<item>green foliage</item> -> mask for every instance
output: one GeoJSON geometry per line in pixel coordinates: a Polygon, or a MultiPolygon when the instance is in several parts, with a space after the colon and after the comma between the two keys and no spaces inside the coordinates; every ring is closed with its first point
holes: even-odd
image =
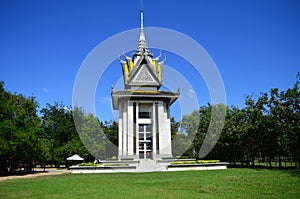
{"type": "Polygon", "coordinates": [[[73,116],[73,111],[77,114],[83,114],[83,110],[76,108],[73,110],[69,107],[66,106],[62,103],[55,102],[54,105],[48,104],[41,111],[42,116],[41,117],[42,121],[40,138],[41,140],[41,147],[42,155],[38,161],[42,162],[50,163],[55,165],[64,164],[66,163],[66,158],[77,153],[85,159],[89,158],[89,153],[84,146],[81,141],[77,133],[73,116]]]}
{"type": "Polygon", "coordinates": [[[105,136],[107,137],[110,142],[116,146],[118,146],[118,123],[115,121],[109,121],[104,122],[104,124],[102,128],[104,129],[105,136]]]}
{"type": "Polygon", "coordinates": [[[218,139],[219,136],[222,130],[223,122],[223,118],[227,110],[227,106],[220,104],[216,105],[212,105],[208,104],[208,106],[202,106],[198,111],[194,111],[191,115],[184,115],[182,120],[181,127],[184,134],[186,134],[192,144],[192,149],[194,153],[194,157],[198,159],[206,156],[206,151],[213,147],[218,139]]]}
{"type": "Polygon", "coordinates": [[[111,160],[114,161],[119,159],[115,156],[114,156],[110,158],[106,158],[106,160],[111,160]]]}
{"type": "Polygon", "coordinates": [[[122,161],[130,160],[128,161],[135,160],[132,158],[121,158],[122,161]]]}
{"type": "Polygon", "coordinates": [[[171,117],[170,121],[171,125],[171,137],[172,141],[173,139],[178,133],[180,125],[180,122],[177,122],[174,117],[171,117]]]}
{"type": "MultiPolygon", "coordinates": [[[[280,92],[278,88],[273,88],[268,92],[262,93],[258,96],[247,96],[244,108],[230,107],[223,105],[213,105],[209,104],[200,108],[189,115],[184,115],[181,124],[171,117],[172,148],[173,156],[178,156],[198,159],[206,154],[204,149],[209,149],[215,144],[215,147],[206,158],[211,159],[218,159],[235,163],[240,162],[255,165],[255,158],[267,157],[270,165],[275,158],[279,159],[279,166],[281,166],[281,157],[295,157],[299,169],[300,153],[300,94],[299,90],[300,82],[300,72],[294,85],[286,90],[280,92]],[[222,118],[226,112],[226,120],[219,139],[215,133],[221,130],[223,123],[222,118]],[[214,140],[219,140],[215,143],[214,140]]],[[[118,136],[118,124],[114,121],[100,122],[98,118],[90,114],[86,114],[81,107],[68,107],[61,103],[48,104],[37,114],[38,104],[34,97],[26,97],[21,94],[12,93],[4,88],[4,82],[0,81],[0,163],[8,160],[10,164],[15,163],[36,161],[39,165],[44,163],[54,165],[65,164],[68,157],[77,153],[87,161],[93,161],[95,156],[98,160],[117,156],[118,136]]]]}
{"type": "Polygon", "coordinates": [[[96,164],[92,162],[87,162],[89,163],[80,163],[79,166],[100,166],[100,164],[96,164]]]}
{"type": "Polygon", "coordinates": [[[206,163],[220,163],[220,160],[197,160],[197,163],[205,164],[206,163]]]}
{"type": "Polygon", "coordinates": [[[102,128],[107,139],[106,145],[105,148],[105,153],[106,159],[110,157],[118,156],[118,123],[115,121],[111,121],[107,122],[107,121],[103,124],[102,128]]]}
{"type": "MultiPolygon", "coordinates": [[[[172,140],[172,149],[173,157],[181,156],[181,155],[187,151],[189,151],[191,143],[190,139],[184,134],[182,133],[177,133],[177,134],[172,140]]],[[[191,154],[192,156],[194,155],[192,154],[191,154]]]]}
{"type": "Polygon", "coordinates": [[[196,161],[179,161],[171,162],[170,164],[176,165],[187,164],[200,164],[215,163],[220,163],[220,161],[218,160],[198,160],[196,161]]]}
{"type": "MultiPolygon", "coordinates": [[[[276,88],[271,89],[269,92],[261,93],[259,97],[247,96],[245,102],[245,107],[241,109],[237,107],[224,107],[226,110],[226,121],[220,137],[216,145],[207,158],[214,159],[218,159],[235,163],[240,162],[255,164],[254,158],[267,157],[271,167],[271,161],[278,156],[279,160],[279,166],[281,166],[281,161],[280,157],[296,157],[297,165],[299,169],[300,151],[300,106],[299,75],[297,80],[293,87],[281,92],[276,88]]],[[[218,118],[218,112],[214,111],[217,115],[211,116],[212,109],[221,108],[225,105],[209,105],[201,107],[198,111],[194,111],[191,115],[185,115],[182,120],[181,127],[184,135],[190,138],[195,159],[199,157],[199,153],[203,144],[204,138],[206,139],[210,129],[212,133],[217,131],[218,122],[212,123],[211,118],[218,118]]]]}
{"type": "Polygon", "coordinates": [[[105,157],[105,148],[106,144],[108,141],[103,131],[103,128],[101,128],[101,124],[99,120],[91,114],[87,114],[89,115],[84,116],[83,120],[82,129],[79,130],[79,135],[81,140],[88,149],[91,154],[98,159],[104,159],[105,157]]]}
{"type": "Polygon", "coordinates": [[[39,126],[40,120],[36,113],[38,105],[34,97],[26,97],[20,94],[12,93],[4,89],[4,83],[0,81],[0,161],[9,160],[11,164],[13,161],[30,162],[38,156],[38,135],[40,130],[39,126]]]}
{"type": "MultiPolygon", "coordinates": [[[[190,143],[192,143],[193,149],[193,153],[194,151],[193,157],[197,157],[197,154],[200,150],[200,148],[205,136],[205,132],[202,131],[205,130],[208,128],[208,124],[204,122],[199,122],[200,120],[200,112],[202,112],[204,108],[205,107],[201,107],[199,111],[192,111],[194,112],[190,115],[184,115],[182,120],[181,127],[183,134],[187,135],[188,138],[190,143]]],[[[202,115],[202,118],[205,118],[206,116],[207,115],[202,115]]]]}

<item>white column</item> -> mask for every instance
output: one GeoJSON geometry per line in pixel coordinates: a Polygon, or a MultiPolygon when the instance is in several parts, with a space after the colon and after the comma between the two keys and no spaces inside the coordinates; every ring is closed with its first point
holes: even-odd
{"type": "Polygon", "coordinates": [[[153,102],[152,109],[152,154],[153,158],[156,158],[156,138],[157,128],[156,126],[157,122],[156,113],[155,102],[153,102]]]}
{"type": "Polygon", "coordinates": [[[127,136],[127,141],[128,147],[127,145],[128,150],[128,154],[126,155],[132,156],[133,154],[133,127],[134,123],[133,116],[133,103],[132,101],[128,101],[127,115],[128,119],[127,128],[128,129],[127,133],[128,137],[127,136]]]}
{"type": "Polygon", "coordinates": [[[126,100],[123,104],[123,127],[122,131],[123,137],[123,156],[127,156],[127,132],[128,128],[127,126],[128,122],[127,115],[127,102],[126,100]]]}
{"type": "Polygon", "coordinates": [[[118,133],[119,134],[118,141],[118,153],[119,159],[123,154],[123,149],[122,151],[123,147],[123,107],[121,103],[119,103],[120,110],[119,111],[119,126],[118,124],[119,128],[118,133]]]}
{"type": "Polygon", "coordinates": [[[171,147],[171,136],[170,119],[166,116],[168,116],[166,108],[166,104],[163,102],[159,102],[158,106],[158,110],[159,132],[159,153],[161,157],[170,157],[172,156],[171,147]]]}
{"type": "Polygon", "coordinates": [[[139,127],[138,118],[139,108],[139,104],[140,103],[136,102],[136,118],[137,116],[136,120],[136,124],[133,125],[136,125],[136,154],[138,160],[139,157],[139,127]]]}

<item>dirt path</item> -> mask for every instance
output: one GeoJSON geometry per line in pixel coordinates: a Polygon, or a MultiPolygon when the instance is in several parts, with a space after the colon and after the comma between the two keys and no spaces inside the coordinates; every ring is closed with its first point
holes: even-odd
{"type": "Polygon", "coordinates": [[[70,171],[66,169],[58,169],[60,170],[55,169],[51,169],[47,170],[44,172],[43,170],[35,169],[35,173],[31,174],[20,175],[16,175],[10,176],[0,177],[0,181],[16,179],[31,178],[39,177],[42,176],[57,175],[61,174],[70,173],[70,171]]]}

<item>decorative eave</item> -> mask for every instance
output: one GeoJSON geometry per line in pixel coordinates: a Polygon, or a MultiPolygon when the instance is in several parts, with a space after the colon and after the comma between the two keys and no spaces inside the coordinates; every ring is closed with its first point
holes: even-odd
{"type": "Polygon", "coordinates": [[[115,110],[119,110],[119,102],[130,99],[131,100],[149,100],[153,101],[158,100],[162,100],[166,102],[167,102],[167,106],[171,106],[178,98],[180,94],[180,92],[170,92],[166,91],[150,90],[137,90],[129,91],[131,90],[116,91],[112,90],[111,96],[112,94],[113,109],[115,110]]]}
{"type": "Polygon", "coordinates": [[[128,89],[140,87],[142,91],[144,86],[145,87],[151,88],[157,91],[161,86],[163,82],[162,77],[163,65],[166,59],[165,58],[161,61],[159,61],[161,55],[161,51],[158,57],[154,58],[148,48],[147,43],[145,36],[143,22],[143,10],[141,10],[141,20],[140,33],[137,50],[131,58],[123,52],[123,60],[118,56],[120,62],[122,66],[123,72],[124,85],[125,89],[128,89]]]}

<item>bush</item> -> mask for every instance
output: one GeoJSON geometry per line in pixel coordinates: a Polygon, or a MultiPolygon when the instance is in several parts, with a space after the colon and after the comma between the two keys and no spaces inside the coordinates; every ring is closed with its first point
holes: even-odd
{"type": "Polygon", "coordinates": [[[187,156],[180,156],[179,159],[189,159],[191,157],[187,156]]]}
{"type": "Polygon", "coordinates": [[[220,160],[197,160],[197,163],[220,163],[220,160]]]}
{"type": "Polygon", "coordinates": [[[82,163],[78,165],[80,166],[100,166],[100,164],[96,164],[92,162],[88,162],[90,163],[82,163]]]}
{"type": "Polygon", "coordinates": [[[181,161],[171,162],[171,164],[176,164],[174,165],[179,164],[199,164],[214,163],[218,163],[221,161],[217,160],[199,160],[195,161],[181,161]]]}
{"type": "Polygon", "coordinates": [[[162,157],[162,160],[174,159],[178,159],[175,157],[162,157]]]}
{"type": "Polygon", "coordinates": [[[110,158],[106,158],[107,161],[117,161],[118,159],[118,158],[114,156],[110,158]]]}
{"type": "Polygon", "coordinates": [[[171,164],[197,164],[197,162],[195,161],[178,161],[174,162],[171,162],[171,164]]]}
{"type": "Polygon", "coordinates": [[[135,160],[132,158],[121,158],[122,162],[123,161],[129,160],[127,161],[135,160]]]}

